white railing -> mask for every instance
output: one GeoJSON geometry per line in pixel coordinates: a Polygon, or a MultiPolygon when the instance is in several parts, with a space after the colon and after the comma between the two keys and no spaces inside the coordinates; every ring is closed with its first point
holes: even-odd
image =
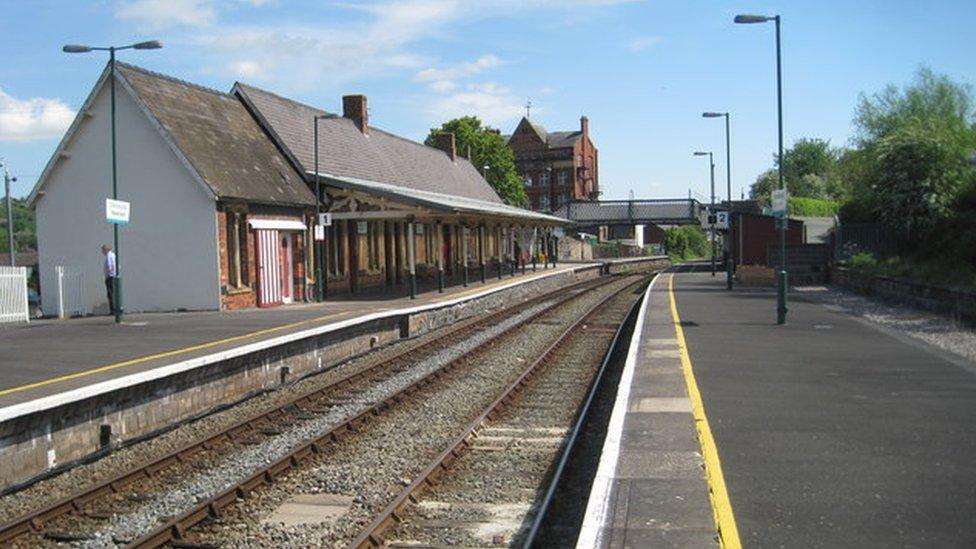
{"type": "Polygon", "coordinates": [[[80,270],[69,266],[56,266],[58,315],[60,319],[75,316],[84,316],[89,314],[85,292],[84,277],[80,270]]]}
{"type": "Polygon", "coordinates": [[[0,323],[9,322],[29,322],[29,306],[27,288],[27,267],[10,267],[0,267],[0,323]]]}

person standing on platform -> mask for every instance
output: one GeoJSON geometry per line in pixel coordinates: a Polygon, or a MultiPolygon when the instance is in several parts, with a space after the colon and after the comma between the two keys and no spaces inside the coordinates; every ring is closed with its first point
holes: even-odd
{"type": "Polygon", "coordinates": [[[117,275],[116,262],[116,257],[114,252],[110,246],[106,245],[102,245],[101,250],[104,256],[104,261],[103,268],[110,315],[114,315],[115,311],[115,279],[117,275]]]}

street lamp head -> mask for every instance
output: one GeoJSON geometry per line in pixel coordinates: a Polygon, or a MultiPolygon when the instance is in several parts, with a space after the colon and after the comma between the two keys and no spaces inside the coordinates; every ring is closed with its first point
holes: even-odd
{"type": "Polygon", "coordinates": [[[773,17],[758,15],[741,14],[734,17],[734,22],[740,24],[749,24],[762,23],[770,21],[776,19],[773,17]]]}
{"type": "Polygon", "coordinates": [[[92,49],[90,46],[70,44],[63,46],[62,51],[66,53],[86,53],[92,51],[92,49]]]}
{"type": "Polygon", "coordinates": [[[695,156],[706,156],[712,154],[709,152],[700,151],[696,151],[692,154],[695,156]]]}
{"type": "Polygon", "coordinates": [[[704,112],[703,114],[702,112],[702,117],[707,118],[715,118],[727,116],[728,113],[718,112],[704,112]]]}
{"type": "Polygon", "coordinates": [[[133,49],[144,50],[155,49],[159,49],[163,47],[161,42],[157,40],[152,40],[150,41],[146,41],[133,44],[132,47],[133,49]]]}

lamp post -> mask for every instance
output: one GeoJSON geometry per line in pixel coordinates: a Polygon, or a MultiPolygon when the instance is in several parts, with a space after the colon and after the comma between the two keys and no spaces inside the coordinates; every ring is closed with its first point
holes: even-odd
{"type": "MultiPolygon", "coordinates": [[[[765,23],[771,21],[775,22],[776,53],[777,93],[778,136],[778,168],[779,188],[785,192],[786,188],[783,173],[784,162],[783,147],[782,83],[781,59],[780,16],[744,15],[735,15],[734,22],[740,24],[750,24],[765,23]]],[[[784,216],[779,222],[780,269],[777,275],[777,324],[785,324],[787,312],[787,283],[788,279],[786,261],[786,230],[788,222],[788,216],[784,211],[784,216]]]]}
{"type": "MultiPolygon", "coordinates": [[[[130,49],[146,50],[163,48],[159,41],[151,40],[123,46],[96,47],[84,45],[64,45],[62,51],[66,53],[86,53],[94,51],[108,51],[110,56],[109,64],[110,70],[110,89],[112,180],[112,198],[118,200],[117,169],[116,120],[116,76],[115,55],[116,51],[130,49]]],[[[122,323],[123,298],[121,276],[121,255],[119,244],[118,224],[113,224],[113,246],[116,262],[116,271],[113,280],[113,290],[115,311],[113,311],[116,323],[122,323]]]]}
{"type": "Polygon", "coordinates": [[[16,182],[18,178],[10,176],[6,163],[0,160],[0,165],[3,165],[4,174],[5,197],[7,213],[7,228],[8,242],[9,262],[11,267],[16,266],[15,252],[14,231],[12,208],[11,188],[10,186],[11,182],[16,182]]]}
{"type": "Polygon", "coordinates": [[[701,115],[705,118],[712,118],[725,117],[726,155],[727,187],[728,211],[729,216],[728,221],[729,225],[727,229],[728,243],[728,256],[726,260],[726,282],[728,291],[733,289],[734,246],[732,240],[731,226],[732,222],[731,167],[730,142],[730,112],[705,112],[701,115]]]}
{"type": "MultiPolygon", "coordinates": [[[[326,299],[328,289],[324,265],[326,249],[325,233],[326,227],[322,226],[323,238],[316,247],[315,262],[315,273],[317,301],[321,302],[326,299]]],[[[328,117],[328,115],[314,115],[313,120],[313,137],[316,203],[316,225],[320,224],[322,200],[321,184],[319,172],[318,121],[328,117]]]]}
{"type": "Polygon", "coordinates": [[[715,202],[715,189],[714,170],[715,166],[712,152],[697,151],[693,153],[696,156],[708,156],[710,167],[710,177],[711,203],[709,212],[710,234],[711,273],[713,277],[716,275],[715,248],[715,220],[714,216],[715,202]]]}

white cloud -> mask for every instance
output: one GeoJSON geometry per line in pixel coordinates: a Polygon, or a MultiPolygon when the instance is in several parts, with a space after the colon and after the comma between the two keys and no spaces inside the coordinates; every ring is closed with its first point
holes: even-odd
{"type": "Polygon", "coordinates": [[[144,27],[185,27],[172,41],[197,47],[202,53],[200,72],[248,79],[257,84],[273,83],[281,93],[306,92],[315,87],[336,89],[364,78],[415,70],[415,79],[440,94],[460,88],[462,80],[501,64],[496,56],[488,54],[471,61],[450,66],[440,66],[427,55],[417,53],[412,47],[420,41],[448,35],[460,25],[483,19],[520,17],[526,10],[556,10],[565,13],[628,2],[632,0],[497,0],[480,4],[473,10],[465,0],[377,0],[357,2],[341,0],[333,5],[356,13],[319,23],[297,23],[261,22],[254,24],[228,24],[221,17],[232,6],[260,5],[270,0],[237,0],[231,4],[214,0],[123,0],[115,16],[135,21],[144,27]],[[198,32],[198,27],[207,27],[207,33],[198,32]],[[248,64],[242,65],[242,54],[248,64]]]}
{"type": "Polygon", "coordinates": [[[442,120],[468,115],[476,115],[486,123],[498,127],[506,127],[523,115],[524,108],[508,89],[496,83],[487,82],[476,84],[469,84],[464,91],[437,98],[428,105],[428,113],[433,119],[442,120]]]}
{"type": "Polygon", "coordinates": [[[212,0],[136,0],[118,5],[115,14],[116,18],[135,21],[140,28],[145,30],[154,31],[177,26],[186,26],[201,27],[211,25],[216,19],[216,9],[212,0]]]}
{"type": "Polygon", "coordinates": [[[437,80],[430,83],[428,87],[432,91],[439,93],[445,93],[453,90],[457,87],[456,83],[450,80],[437,80]]]}
{"type": "Polygon", "coordinates": [[[661,43],[664,41],[662,37],[658,36],[643,36],[641,37],[633,38],[628,44],[628,49],[633,52],[639,52],[645,50],[661,43]]]}
{"type": "Polygon", "coordinates": [[[228,70],[238,78],[256,78],[261,76],[264,74],[264,70],[260,64],[251,60],[238,60],[228,64],[228,70]]]}
{"type": "Polygon", "coordinates": [[[71,123],[76,113],[59,99],[35,98],[19,100],[9,95],[0,88],[0,141],[27,141],[60,137],[71,123]]]}
{"type": "Polygon", "coordinates": [[[497,56],[490,54],[486,54],[473,61],[461,63],[442,69],[428,68],[417,73],[416,80],[424,82],[443,80],[452,80],[474,75],[491,68],[498,66],[501,62],[497,56]]]}

